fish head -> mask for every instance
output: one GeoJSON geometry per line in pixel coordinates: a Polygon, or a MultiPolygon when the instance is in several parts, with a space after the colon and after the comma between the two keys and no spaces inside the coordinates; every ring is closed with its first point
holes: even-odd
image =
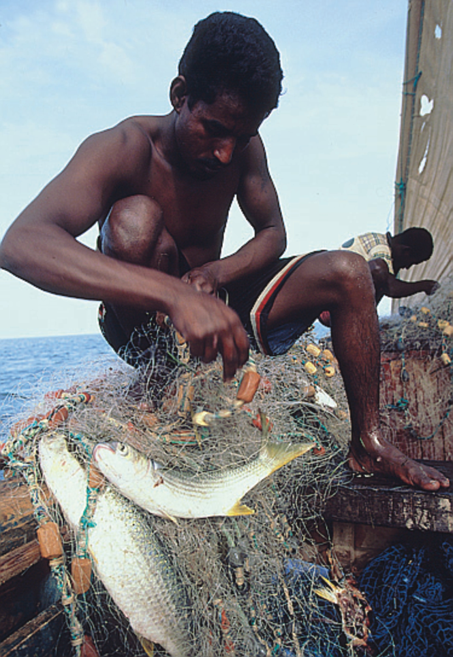
{"type": "Polygon", "coordinates": [[[135,480],[147,474],[149,466],[149,462],[143,454],[139,452],[129,445],[119,442],[107,442],[105,443],[98,443],[93,450],[93,459],[97,467],[106,477],[110,481],[115,484],[124,483],[135,480]]]}

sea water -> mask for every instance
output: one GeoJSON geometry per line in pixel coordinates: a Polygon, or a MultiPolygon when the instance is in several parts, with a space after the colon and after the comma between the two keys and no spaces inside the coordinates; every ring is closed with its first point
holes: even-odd
{"type": "MultiPolygon", "coordinates": [[[[10,425],[15,418],[20,417],[29,409],[32,416],[34,406],[41,400],[46,392],[67,387],[81,379],[93,380],[98,372],[118,363],[119,359],[100,334],[71,336],[7,339],[0,340],[0,444],[7,439],[10,425]]],[[[317,322],[315,326],[315,337],[319,338],[329,332],[317,322]]]]}
{"type": "Polygon", "coordinates": [[[77,373],[82,373],[88,377],[112,362],[118,362],[118,358],[100,334],[71,336],[9,339],[0,340],[0,443],[6,440],[9,426],[12,420],[28,409],[33,410],[33,405],[39,402],[47,391],[66,387],[72,383],[77,373]]]}

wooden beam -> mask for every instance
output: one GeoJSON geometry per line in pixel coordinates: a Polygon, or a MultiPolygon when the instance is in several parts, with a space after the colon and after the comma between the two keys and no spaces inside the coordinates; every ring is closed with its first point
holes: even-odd
{"type": "Polygon", "coordinates": [[[11,479],[0,481],[0,555],[4,555],[21,546],[32,541],[36,538],[35,534],[37,524],[33,514],[33,507],[31,503],[27,486],[25,482],[15,476],[11,479]]]}
{"type": "Polygon", "coordinates": [[[39,561],[41,557],[39,545],[37,539],[16,548],[10,552],[0,556],[0,586],[13,577],[23,572],[39,561]]]}
{"type": "MultiPolygon", "coordinates": [[[[453,492],[452,487],[441,492],[427,492],[396,483],[375,475],[369,478],[355,477],[351,483],[340,487],[336,495],[327,502],[324,515],[326,519],[339,522],[366,524],[372,526],[395,527],[447,533],[453,533],[453,492]]],[[[435,467],[453,481],[453,463],[426,461],[424,462],[435,467]]]]}
{"type": "Polygon", "coordinates": [[[68,637],[62,638],[61,634],[64,629],[64,615],[60,605],[53,605],[42,612],[6,639],[0,645],[0,657],[49,657],[49,655],[57,655],[62,654],[62,650],[57,649],[58,644],[68,643],[68,637]]]}

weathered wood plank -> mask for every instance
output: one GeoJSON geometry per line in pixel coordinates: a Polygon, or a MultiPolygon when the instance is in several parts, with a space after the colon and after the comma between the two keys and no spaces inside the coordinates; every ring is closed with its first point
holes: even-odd
{"type": "Polygon", "coordinates": [[[47,560],[41,560],[21,574],[11,578],[0,587],[0,642],[17,630],[44,609],[55,603],[58,595],[58,590],[53,579],[50,574],[50,569],[47,560]]]}
{"type": "Polygon", "coordinates": [[[28,622],[16,632],[0,643],[0,657],[47,657],[56,656],[63,653],[58,649],[59,644],[67,643],[67,641],[61,641],[61,636],[65,629],[63,611],[59,605],[53,605],[28,622]]]}
{"type": "Polygon", "coordinates": [[[41,557],[38,541],[34,540],[16,548],[10,552],[1,556],[0,557],[0,586],[13,577],[21,573],[39,561],[41,557]]]}
{"type": "Polygon", "coordinates": [[[27,485],[19,479],[15,478],[10,480],[0,481],[0,555],[4,555],[21,546],[35,539],[35,533],[37,524],[33,514],[33,507],[30,500],[27,485]]]}
{"type": "Polygon", "coordinates": [[[451,371],[449,367],[445,367],[440,359],[440,353],[413,349],[405,352],[403,361],[401,352],[386,352],[381,355],[381,412],[386,438],[411,458],[425,460],[449,461],[453,460],[453,410],[450,414],[452,391],[451,371]]]}
{"type": "MultiPolygon", "coordinates": [[[[346,486],[341,486],[335,496],[328,501],[324,514],[326,519],[341,522],[357,523],[375,526],[394,527],[449,533],[453,533],[453,486],[441,492],[426,492],[403,485],[398,485],[382,477],[375,476],[370,478],[355,478],[346,486]]],[[[444,473],[453,481],[453,463],[438,462],[429,461],[428,464],[432,465],[444,473]]]]}

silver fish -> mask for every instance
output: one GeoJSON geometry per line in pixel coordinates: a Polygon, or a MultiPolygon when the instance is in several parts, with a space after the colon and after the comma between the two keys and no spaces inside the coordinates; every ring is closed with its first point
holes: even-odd
{"type": "Polygon", "coordinates": [[[213,516],[225,516],[248,515],[255,512],[240,502],[242,497],[263,479],[295,458],[305,453],[316,445],[312,442],[296,444],[268,442],[268,423],[262,414],[263,442],[257,458],[239,467],[219,470],[195,475],[186,471],[165,468],[128,445],[118,442],[98,443],[93,452],[93,458],[97,466],[109,481],[137,505],[154,514],[172,518],[199,518],[213,516]]]}
{"type": "MultiPolygon", "coordinates": [[[[89,529],[88,550],[93,562],[94,569],[115,602],[129,620],[132,627],[140,638],[145,649],[149,649],[149,641],[161,645],[173,657],[189,657],[193,654],[187,615],[187,603],[184,591],[169,563],[146,515],[107,485],[99,495],[93,517],[95,526],[89,529]]],[[[69,452],[64,435],[43,436],[39,445],[40,464],[46,483],[59,503],[68,522],[76,532],[86,504],[87,474],[75,457],[69,452]]]]}

